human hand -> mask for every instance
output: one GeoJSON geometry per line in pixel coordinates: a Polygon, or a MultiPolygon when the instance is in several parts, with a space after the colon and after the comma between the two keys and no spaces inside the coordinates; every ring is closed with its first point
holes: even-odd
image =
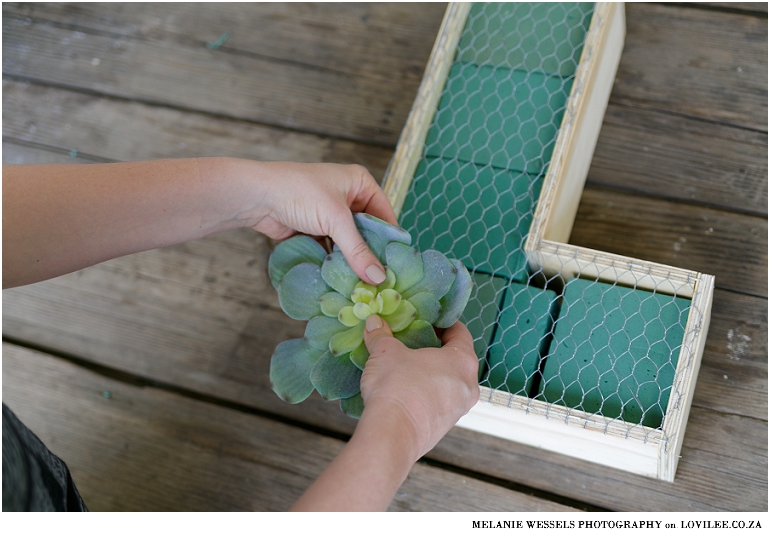
{"type": "Polygon", "coordinates": [[[282,163],[263,164],[269,168],[264,203],[266,208],[253,228],[275,239],[284,239],[298,232],[314,236],[329,236],[338,246],[353,270],[363,280],[377,285],[385,280],[385,272],[382,265],[370,250],[358,232],[352,216],[353,212],[365,212],[397,226],[396,217],[386,196],[369,172],[363,166],[355,165],[282,163]]]}
{"type": "Polygon", "coordinates": [[[373,314],[366,321],[365,342],[370,354],[361,379],[361,391],[365,406],[361,421],[380,418],[386,413],[400,413],[403,417],[403,428],[407,436],[411,438],[412,453],[415,461],[432,449],[460,418],[469,411],[479,398],[478,374],[478,361],[473,348],[473,340],[466,326],[460,322],[445,330],[442,336],[442,348],[427,348],[412,350],[393,337],[389,325],[373,314]]]}

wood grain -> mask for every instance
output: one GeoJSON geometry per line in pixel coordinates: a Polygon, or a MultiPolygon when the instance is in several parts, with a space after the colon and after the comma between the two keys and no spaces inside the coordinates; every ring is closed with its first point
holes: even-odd
{"type": "Polygon", "coordinates": [[[58,25],[70,29],[147,41],[172,40],[198,47],[217,41],[225,32],[230,36],[219,49],[229,53],[247,54],[272,60],[304,65],[308,68],[324,69],[380,78],[384,81],[409,80],[419,83],[446,7],[445,3],[299,3],[295,5],[280,3],[251,3],[242,5],[223,3],[192,3],[173,5],[154,3],[135,5],[128,3],[58,3],[40,4],[4,4],[4,14],[58,25]]]}
{"type": "MultiPolygon", "coordinates": [[[[238,412],[152,388],[143,388],[109,379],[50,356],[3,343],[3,401],[68,465],[86,503],[92,511],[185,511],[286,510],[336,456],[344,442],[261,417],[238,412]]],[[[572,508],[419,463],[412,470],[389,508],[393,511],[568,511],[572,508]]]]}
{"type": "Polygon", "coordinates": [[[3,104],[4,108],[3,135],[7,141],[17,140],[40,144],[68,152],[73,149],[80,154],[125,161],[188,157],[227,156],[272,161],[355,163],[366,166],[377,180],[381,180],[393,151],[389,148],[354,142],[250,123],[246,121],[214,117],[135,102],[118,100],[5,79],[3,83],[3,104]]]}
{"type": "Polygon", "coordinates": [[[695,205],[688,205],[594,188],[587,187],[583,193],[570,240],[572,244],[715,275],[717,288],[767,297],[767,218],[748,216],[695,205]]]}
{"type": "MultiPolygon", "coordinates": [[[[410,77],[388,77],[392,71],[386,64],[378,74],[388,82],[354,74],[356,70],[313,69],[319,62],[286,61],[296,55],[296,39],[276,38],[269,55],[231,53],[226,50],[207,50],[205,41],[221,36],[219,28],[195,42],[182,37],[175,19],[196,18],[195,10],[171,16],[138,13],[127,7],[94,23],[95,16],[81,15],[76,30],[54,26],[40,8],[20,16],[7,10],[4,20],[4,72],[121,96],[169,103],[169,87],[177,80],[194,78],[198,82],[174,88],[174,104],[231,116],[358,139],[366,139],[394,144],[407,114],[443,11],[424,12],[422,36],[409,50],[421,68],[410,77]],[[258,73],[259,83],[237,76],[244,71],[258,73]],[[110,25],[124,27],[123,33],[107,34],[110,25]],[[142,25],[152,27],[148,32],[153,38],[142,38],[142,25]],[[275,95],[282,95],[286,102],[275,103],[275,95]],[[91,65],[99,57],[99,66],[91,65]]],[[[685,7],[631,4],[627,6],[628,33],[612,102],[665,110],[767,130],[767,54],[766,29],[761,19],[747,15],[711,13],[685,7]],[[736,79],[727,89],[720,81],[727,77],[736,79]]],[[[326,50],[332,58],[345,56],[341,51],[355,48],[384,57],[398,58],[407,55],[403,38],[374,50],[363,44],[370,42],[364,26],[354,33],[353,41],[337,40],[337,46],[326,50]]],[[[318,44],[323,21],[312,32],[294,32],[324,51],[318,44]]],[[[388,27],[387,17],[370,15],[365,24],[388,27]]],[[[238,45],[258,50],[261,43],[238,45]]],[[[199,37],[201,28],[193,26],[192,33],[199,37]]],[[[233,17],[224,14],[226,27],[233,17]]]]}
{"type": "Polygon", "coordinates": [[[606,113],[586,184],[695,204],[704,204],[728,210],[767,216],[768,197],[767,134],[651,110],[610,104],[606,113]]]}
{"type": "Polygon", "coordinates": [[[734,407],[744,406],[740,413],[760,420],[766,420],[768,413],[768,351],[767,342],[768,338],[767,303],[761,299],[733,292],[715,290],[712,311],[712,318],[693,403],[697,406],[735,415],[734,407]],[[739,389],[730,387],[739,384],[739,389]]]}
{"type": "Polygon", "coordinates": [[[394,145],[410,107],[420,80],[405,80],[401,83],[325,69],[309,68],[301,64],[274,61],[257,56],[233,54],[220,50],[209,50],[202,42],[194,46],[169,39],[146,41],[64,28],[13,16],[3,18],[3,75],[48,82],[91,92],[178,108],[198,110],[217,115],[308,132],[394,145]]]}
{"type": "Polygon", "coordinates": [[[753,13],[768,15],[768,2],[709,2],[700,4],[707,7],[721,8],[731,10],[741,10],[753,13]]]}
{"type": "Polygon", "coordinates": [[[710,12],[705,10],[669,5],[627,3],[626,7],[627,21],[627,39],[611,99],[613,103],[650,108],[743,126],[767,132],[767,19],[748,15],[710,12]]]}

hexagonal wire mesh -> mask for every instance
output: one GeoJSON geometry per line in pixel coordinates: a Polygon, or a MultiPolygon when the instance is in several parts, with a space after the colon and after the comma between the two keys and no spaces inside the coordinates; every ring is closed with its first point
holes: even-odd
{"type": "Polygon", "coordinates": [[[659,284],[659,280],[630,270],[619,275],[615,265],[608,271],[594,263],[567,276],[560,254],[541,264],[563,264],[547,271],[528,261],[525,245],[571,91],[595,5],[591,3],[493,3],[472,5],[401,211],[400,224],[412,234],[417,249],[436,249],[461,261],[472,273],[475,283],[471,299],[462,319],[471,331],[480,361],[479,384],[503,392],[598,415],[604,421],[619,420],[635,427],[662,428],[689,313],[692,282],[659,284]]]}

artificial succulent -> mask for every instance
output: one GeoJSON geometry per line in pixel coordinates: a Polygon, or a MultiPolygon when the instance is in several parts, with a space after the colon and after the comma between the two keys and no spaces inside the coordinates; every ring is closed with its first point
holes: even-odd
{"type": "Polygon", "coordinates": [[[273,390],[288,403],[300,403],[316,389],[326,401],[340,399],[343,412],[355,418],[359,418],[364,407],[360,392],[360,378],[369,355],[363,340],[366,317],[375,313],[388,323],[395,336],[409,348],[440,347],[440,342],[433,328],[447,328],[459,319],[470,296],[472,283],[469,273],[461,263],[434,250],[419,252],[410,246],[411,237],[408,232],[367,214],[355,214],[354,219],[361,235],[386,269],[386,281],[376,286],[365,283],[354,273],[337,247],[330,254],[311,237],[298,235],[278,244],[269,258],[269,276],[277,291],[282,309],[293,319],[308,320],[304,338],[285,341],[277,346],[271,359],[270,378],[273,390]]]}

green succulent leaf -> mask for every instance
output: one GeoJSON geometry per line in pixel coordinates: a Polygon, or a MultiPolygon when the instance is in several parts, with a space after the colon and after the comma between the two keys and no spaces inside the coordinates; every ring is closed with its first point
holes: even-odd
{"type": "Polygon", "coordinates": [[[385,241],[385,243],[396,242],[400,242],[407,245],[411,244],[411,235],[404,229],[390,224],[378,218],[365,213],[359,213],[354,215],[355,224],[359,229],[359,231],[370,231],[385,241]]]}
{"type": "Polygon", "coordinates": [[[282,399],[290,403],[298,403],[304,400],[312,393],[314,386],[310,379],[311,372],[324,351],[315,349],[302,339],[293,339],[280,343],[276,348],[271,359],[269,376],[273,390],[282,399]]]}
{"type": "Polygon", "coordinates": [[[358,302],[353,307],[353,313],[359,320],[364,321],[373,313],[373,311],[369,304],[362,302],[358,302]]]}
{"type": "Polygon", "coordinates": [[[454,324],[461,316],[466,306],[472,291],[473,282],[467,269],[458,261],[452,258],[451,262],[457,270],[457,274],[453,284],[445,296],[441,298],[441,313],[437,320],[432,323],[439,328],[447,328],[454,324]]]}
{"type": "Polygon", "coordinates": [[[368,284],[361,281],[356,286],[351,295],[351,300],[355,303],[362,303],[360,302],[368,303],[372,300],[374,296],[376,291],[376,287],[368,284]]]}
{"type": "Polygon", "coordinates": [[[360,392],[360,380],[362,372],[355,366],[347,355],[341,356],[335,356],[326,351],[315,363],[310,374],[310,380],[312,384],[326,401],[349,398],[360,392]]]}
{"type": "MultiPolygon", "coordinates": [[[[396,281],[396,276],[393,270],[386,266],[386,278],[384,282],[377,286],[377,290],[381,292],[382,291],[388,289],[393,289],[395,285],[396,281]]],[[[386,261],[387,260],[383,259],[382,261],[385,265],[386,261]]]]}
{"type": "Polygon", "coordinates": [[[441,347],[441,343],[436,335],[432,325],[422,320],[416,320],[405,329],[399,332],[394,333],[394,337],[401,341],[408,347],[412,349],[418,349],[426,347],[441,347]]]}
{"type": "Polygon", "coordinates": [[[310,319],[306,327],[304,337],[307,342],[313,347],[320,350],[328,351],[330,346],[330,339],[336,334],[349,329],[350,328],[344,325],[336,318],[332,318],[325,316],[317,316],[310,319]]]}
{"type": "Polygon", "coordinates": [[[362,237],[376,257],[384,264],[385,262],[385,249],[389,241],[370,230],[359,228],[359,231],[362,237]]]}
{"type": "Polygon", "coordinates": [[[396,279],[395,285],[393,289],[403,294],[405,290],[413,286],[423,279],[424,275],[424,271],[422,255],[415,249],[401,243],[390,243],[386,249],[386,261],[389,268],[395,273],[396,279]]]}
{"type": "Polygon", "coordinates": [[[364,322],[360,322],[358,325],[349,328],[332,336],[329,343],[330,350],[335,357],[352,351],[358,347],[363,342],[364,322]]]}
{"type": "Polygon", "coordinates": [[[470,296],[473,283],[466,268],[456,260],[451,261],[438,251],[428,250],[421,253],[411,247],[411,237],[407,231],[367,214],[355,214],[355,223],[366,243],[386,268],[386,280],[378,286],[366,285],[353,271],[337,246],[328,256],[323,247],[309,236],[296,236],[277,245],[267,264],[271,281],[278,291],[279,300],[285,313],[294,319],[308,320],[304,338],[283,342],[276,347],[270,366],[270,378],[273,388],[282,399],[295,404],[305,400],[316,388],[326,401],[339,399],[343,413],[358,419],[365,408],[360,392],[360,378],[370,356],[364,341],[365,319],[376,313],[390,325],[395,337],[411,348],[441,347],[433,327],[448,327],[460,317],[470,296]]]}
{"type": "Polygon", "coordinates": [[[338,315],[338,321],[344,325],[348,327],[353,327],[359,324],[362,321],[355,315],[353,306],[346,306],[341,309],[338,315]]]}
{"type": "Polygon", "coordinates": [[[342,295],[347,296],[351,295],[356,285],[360,280],[353,270],[350,268],[341,251],[336,251],[326,256],[321,269],[323,278],[329,286],[342,295]]]}
{"type": "Polygon", "coordinates": [[[402,300],[395,312],[389,315],[382,315],[381,318],[388,323],[393,333],[401,331],[405,329],[414,321],[417,316],[417,310],[411,302],[407,300],[402,300]]]}
{"type": "Polygon", "coordinates": [[[312,263],[302,263],[291,268],[281,280],[278,286],[279,303],[286,314],[296,320],[307,320],[321,313],[319,300],[321,296],[327,293],[330,289],[324,281],[321,275],[321,267],[312,263]]]}
{"type": "Polygon", "coordinates": [[[401,294],[407,299],[420,292],[425,291],[429,292],[437,298],[440,299],[448,292],[452,285],[456,276],[457,268],[441,253],[435,250],[426,250],[421,254],[424,268],[424,275],[421,280],[401,294]]]}
{"type": "Polygon", "coordinates": [[[415,294],[407,300],[417,309],[417,319],[422,320],[433,325],[441,314],[442,308],[440,301],[432,294],[426,291],[415,294]]]}
{"type": "Polygon", "coordinates": [[[323,247],[311,237],[303,235],[297,235],[278,244],[274,249],[270,256],[268,263],[268,272],[273,285],[277,290],[278,284],[290,269],[297,265],[304,263],[310,263],[321,266],[327,254],[323,247]]]}
{"type": "Polygon", "coordinates": [[[347,306],[352,306],[352,302],[334,290],[325,294],[320,298],[319,303],[322,313],[327,316],[337,318],[341,309],[347,306]]]}
{"type": "Polygon", "coordinates": [[[350,398],[342,399],[340,403],[341,410],[348,416],[349,416],[359,420],[364,409],[364,402],[360,393],[350,398]]]}
{"type": "Polygon", "coordinates": [[[362,372],[370,355],[364,343],[361,344],[361,345],[350,353],[350,359],[362,372]]]}
{"type": "Polygon", "coordinates": [[[402,300],[401,295],[396,291],[392,289],[385,289],[380,292],[377,297],[379,313],[385,315],[389,315],[396,311],[402,300]]]}

